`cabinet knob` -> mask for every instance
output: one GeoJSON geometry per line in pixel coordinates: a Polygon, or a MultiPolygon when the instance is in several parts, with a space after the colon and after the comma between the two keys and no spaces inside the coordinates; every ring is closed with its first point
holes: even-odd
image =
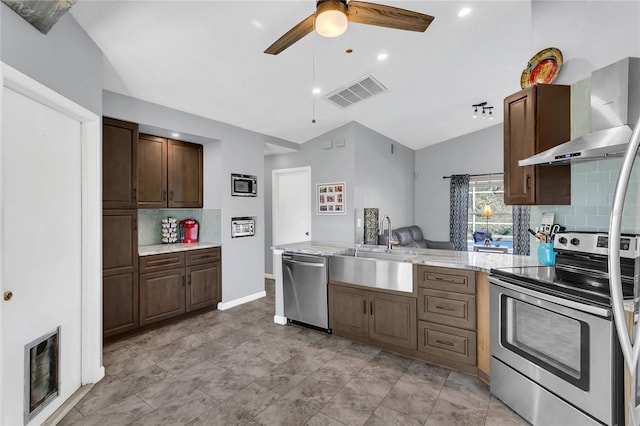
{"type": "Polygon", "coordinates": [[[5,291],[4,294],[4,300],[7,301],[11,300],[13,296],[13,293],[10,291],[5,291]]]}

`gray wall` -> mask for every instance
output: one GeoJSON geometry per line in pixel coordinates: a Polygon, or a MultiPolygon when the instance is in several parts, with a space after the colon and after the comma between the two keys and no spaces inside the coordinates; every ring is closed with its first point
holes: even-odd
{"type": "Polygon", "coordinates": [[[356,185],[355,204],[356,224],[354,242],[359,243],[364,243],[364,208],[378,208],[380,218],[387,214],[391,219],[393,228],[414,225],[414,173],[415,151],[358,123],[354,123],[355,141],[356,148],[355,155],[355,173],[356,185]],[[393,153],[390,152],[393,145],[393,153]]]}
{"type": "Polygon", "coordinates": [[[353,242],[355,180],[354,175],[354,157],[355,147],[353,126],[348,124],[301,144],[299,152],[264,157],[265,207],[265,220],[264,227],[268,228],[266,236],[266,246],[267,272],[271,272],[271,256],[270,249],[272,242],[271,226],[272,222],[272,190],[271,183],[273,170],[307,166],[311,167],[312,194],[313,198],[311,207],[312,221],[311,238],[315,240],[346,242],[353,242]],[[315,201],[316,183],[345,182],[346,198],[345,215],[317,215],[315,201]],[[344,147],[335,147],[333,142],[344,139],[344,147]],[[324,144],[330,142],[332,146],[329,150],[324,148],[324,144]]]}
{"type": "Polygon", "coordinates": [[[450,210],[449,189],[450,180],[442,177],[455,174],[503,173],[503,126],[500,124],[419,150],[415,154],[415,170],[418,176],[415,182],[415,223],[421,227],[426,238],[436,240],[449,240],[449,214],[450,210]]]}
{"type": "Polygon", "coordinates": [[[359,124],[354,122],[334,130],[301,145],[299,152],[265,157],[265,226],[268,230],[265,236],[265,271],[272,274],[272,257],[270,249],[272,242],[271,226],[272,220],[272,194],[271,179],[273,170],[306,166],[311,166],[313,202],[310,207],[312,212],[312,239],[316,241],[363,242],[363,226],[358,227],[357,219],[363,219],[363,207],[378,207],[381,214],[388,214],[396,225],[407,225],[413,223],[413,183],[414,151],[359,124]],[[330,182],[346,182],[346,214],[333,216],[316,214],[315,197],[315,184],[330,182]],[[344,141],[344,146],[340,147],[336,146],[337,141],[344,141]],[[394,154],[390,153],[390,144],[394,144],[394,154]]]}
{"type": "Polygon", "coordinates": [[[47,35],[44,35],[3,3],[0,6],[0,57],[2,61],[98,115],[102,113],[102,52],[68,12],[54,25],[47,35]]]}
{"type": "Polygon", "coordinates": [[[176,131],[182,134],[180,138],[189,141],[205,144],[204,163],[205,175],[204,202],[205,208],[221,208],[221,238],[223,246],[222,271],[222,302],[226,303],[264,291],[265,227],[260,225],[264,222],[264,203],[265,191],[259,191],[257,198],[239,197],[230,197],[230,174],[234,172],[264,176],[264,142],[280,144],[284,141],[223,123],[168,108],[111,92],[105,91],[103,95],[104,115],[116,118],[140,123],[142,128],[152,128],[158,131],[176,131]],[[233,216],[255,216],[257,220],[256,235],[251,238],[230,239],[230,221],[233,216]]]}

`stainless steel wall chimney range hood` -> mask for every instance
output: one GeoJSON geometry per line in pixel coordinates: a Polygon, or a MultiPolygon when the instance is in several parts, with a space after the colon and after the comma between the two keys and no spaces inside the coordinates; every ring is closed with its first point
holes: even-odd
{"type": "Polygon", "coordinates": [[[640,58],[626,58],[593,72],[591,79],[591,133],[582,136],[522,160],[518,161],[519,166],[566,164],[570,162],[593,160],[611,156],[622,156],[629,142],[636,121],[640,114],[640,58]]]}

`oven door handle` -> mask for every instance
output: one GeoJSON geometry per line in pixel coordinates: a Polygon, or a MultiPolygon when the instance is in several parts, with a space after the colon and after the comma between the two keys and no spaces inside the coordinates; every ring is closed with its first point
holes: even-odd
{"type": "Polygon", "coordinates": [[[501,280],[490,275],[489,279],[490,283],[500,286],[518,293],[521,293],[539,299],[565,307],[578,310],[603,317],[607,318],[611,316],[611,310],[581,303],[555,296],[533,290],[501,280]]]}

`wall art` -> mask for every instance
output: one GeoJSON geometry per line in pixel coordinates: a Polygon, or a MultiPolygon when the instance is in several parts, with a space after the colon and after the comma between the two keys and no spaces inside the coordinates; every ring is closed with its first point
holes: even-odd
{"type": "Polygon", "coordinates": [[[317,215],[342,215],[346,214],[346,191],[344,182],[337,182],[335,183],[329,183],[317,184],[317,194],[316,198],[317,202],[317,215]]]}

